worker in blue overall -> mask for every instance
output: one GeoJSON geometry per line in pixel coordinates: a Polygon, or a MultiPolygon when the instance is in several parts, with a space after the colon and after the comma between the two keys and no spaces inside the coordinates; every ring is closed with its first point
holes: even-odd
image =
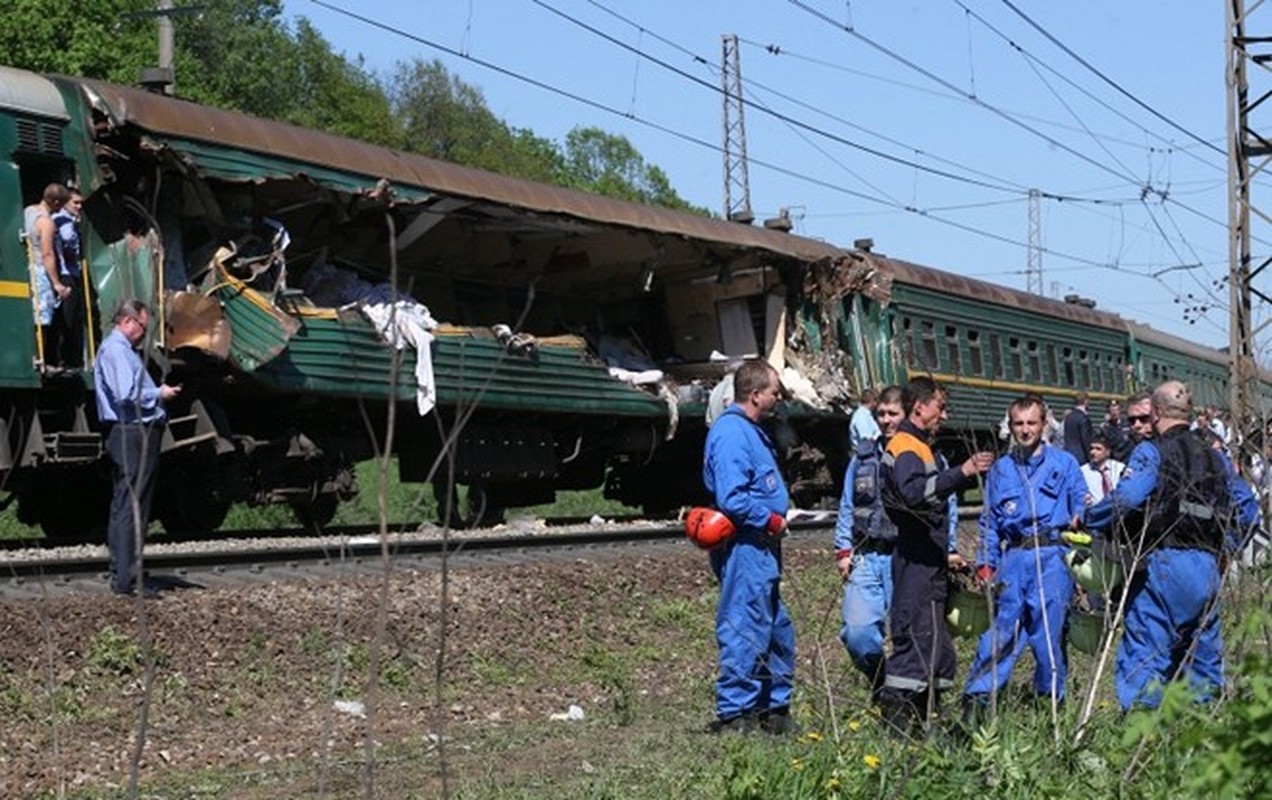
{"type": "MultiPolygon", "coordinates": [[[[1190,393],[1183,383],[1171,379],[1157,388],[1151,396],[1151,417],[1156,435],[1150,459],[1142,442],[1133,453],[1123,479],[1110,497],[1088,508],[1083,521],[1088,529],[1121,540],[1131,553],[1124,633],[1116,656],[1115,688],[1122,709],[1160,706],[1163,685],[1178,678],[1186,679],[1197,701],[1209,701],[1224,686],[1223,661],[1218,606],[1221,575],[1220,562],[1229,533],[1240,522],[1234,518],[1234,504],[1223,459],[1188,427],[1192,409],[1190,393]]],[[[1134,408],[1129,412],[1133,424],[1141,413],[1134,408]]]]}
{"type": "Polygon", "coordinates": [[[994,460],[993,452],[977,452],[958,467],[943,469],[932,448],[936,433],[947,416],[948,393],[940,384],[924,375],[912,379],[903,392],[902,403],[907,415],[885,447],[882,469],[883,496],[887,515],[898,531],[892,559],[893,596],[890,610],[893,651],[886,663],[884,685],[878,694],[883,718],[890,731],[907,736],[926,723],[939,708],[940,692],[953,687],[957,659],[945,619],[949,575],[948,556],[948,500],[956,491],[973,486],[994,460]]]}
{"type": "Polygon", "coordinates": [[[795,662],[794,627],[779,593],[782,568],[780,538],[787,530],[788,493],[778,467],[776,448],[759,422],[773,413],[782,395],[777,372],[764,361],[746,361],[734,375],[734,401],[713,424],[706,439],[703,479],[717,506],[737,528],[733,538],[709,552],[711,566],[721,585],[716,624],[720,674],[716,684],[716,716],[713,731],[747,732],[757,727],[777,735],[793,730],[790,710],[795,662]]]}
{"type": "MultiPolygon", "coordinates": [[[[895,543],[897,529],[885,513],[879,476],[885,443],[896,431],[904,416],[901,387],[889,385],[879,393],[873,414],[883,436],[877,439],[863,440],[856,450],[846,472],[834,537],[837,570],[844,581],[841,639],[854,665],[870,679],[876,700],[884,678],[884,645],[887,619],[892,593],[891,556],[895,543]]],[[[951,568],[961,567],[963,562],[957,551],[957,500],[952,494],[949,500],[949,555],[951,568]]]]}
{"type": "Polygon", "coordinates": [[[1041,442],[1045,416],[1044,400],[1036,395],[1026,395],[1014,401],[1008,409],[1013,448],[994,463],[986,477],[976,572],[983,585],[998,587],[993,625],[981,635],[964,692],[965,709],[971,713],[995,704],[1027,642],[1031,648],[1035,663],[1033,689],[1038,696],[1063,703],[1068,666],[1063,643],[1065,623],[1074,592],[1074,581],[1062,558],[1067,546],[1059,536],[1076,522],[1084,509],[1086,485],[1077,460],[1067,451],[1041,442]]]}

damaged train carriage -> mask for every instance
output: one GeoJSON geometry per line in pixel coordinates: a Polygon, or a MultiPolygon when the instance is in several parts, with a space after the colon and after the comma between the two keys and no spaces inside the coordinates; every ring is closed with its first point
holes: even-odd
{"type": "MultiPolygon", "coordinates": [[[[161,320],[150,348],[156,369],[185,389],[166,438],[155,511],[168,528],[216,528],[232,502],[289,504],[304,523],[322,524],[356,488],[351,465],[373,455],[385,429],[390,396],[398,402],[393,444],[404,481],[455,479],[487,510],[550,501],[556,489],[597,487],[629,504],[668,509],[697,499],[707,395],[739,357],[759,354],[778,366],[796,399],[784,424],[795,486],[802,503],[835,494],[846,458],[845,410],[862,384],[890,377],[887,350],[871,329],[880,316],[851,312],[887,302],[888,271],[866,257],[797,237],[512,179],[119,86],[3,70],[7,96],[38,92],[44,105],[34,113],[7,101],[8,129],[41,124],[36,153],[19,133],[9,141],[21,185],[4,188],[11,221],[49,179],[74,183],[84,189],[87,270],[100,311],[129,295],[150,299],[161,320]]],[[[61,491],[71,484],[105,486],[100,451],[69,446],[97,435],[87,375],[55,381],[40,374],[40,354],[28,347],[4,366],[26,400],[11,399],[7,474],[23,519],[54,531],[102,524],[105,491],[79,491],[94,500],[67,510],[61,491]]],[[[25,265],[5,249],[4,277],[25,279],[25,265]]],[[[93,341],[110,325],[97,313],[93,341]]],[[[23,340],[33,339],[28,301],[23,340]]]]}

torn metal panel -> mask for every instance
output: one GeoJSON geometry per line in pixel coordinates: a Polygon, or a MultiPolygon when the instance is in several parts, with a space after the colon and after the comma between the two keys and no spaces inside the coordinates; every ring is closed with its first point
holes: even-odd
{"type": "Polygon", "coordinates": [[[183,291],[170,293],[166,305],[167,346],[171,350],[183,348],[194,348],[223,360],[229,357],[232,339],[231,329],[224,315],[220,302],[216,299],[193,292],[183,291]]]}
{"type": "Polygon", "coordinates": [[[286,348],[289,341],[300,328],[300,322],[277,308],[262,294],[232,275],[218,262],[211,274],[216,280],[207,294],[218,299],[223,306],[225,317],[233,333],[230,339],[229,356],[244,371],[254,371],[278,357],[286,348]]]}

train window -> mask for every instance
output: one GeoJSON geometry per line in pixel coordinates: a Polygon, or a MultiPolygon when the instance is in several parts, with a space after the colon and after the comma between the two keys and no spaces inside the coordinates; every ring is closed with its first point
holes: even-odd
{"type": "Polygon", "coordinates": [[[1026,347],[1031,380],[1042,381],[1043,377],[1038,343],[1034,341],[1030,341],[1026,343],[1026,347]]]}
{"type": "Polygon", "coordinates": [[[1058,370],[1057,365],[1055,345],[1052,343],[1045,344],[1045,355],[1043,363],[1045,374],[1045,382],[1051,385],[1055,385],[1057,381],[1058,370]]]}
{"type": "Polygon", "coordinates": [[[1091,358],[1092,363],[1091,378],[1091,389],[1102,392],[1104,384],[1103,367],[1101,353],[1093,352],[1091,358]]]}
{"type": "Polygon", "coordinates": [[[1116,355],[1113,360],[1114,373],[1113,378],[1113,389],[1120,394],[1125,392],[1125,371],[1123,359],[1121,355],[1116,355]]]}
{"type": "Polygon", "coordinates": [[[984,364],[979,332],[975,330],[968,330],[967,333],[970,368],[971,373],[979,376],[984,375],[984,364]]]}
{"type": "Polygon", "coordinates": [[[1086,388],[1091,387],[1091,378],[1090,365],[1087,350],[1080,350],[1078,356],[1079,376],[1081,380],[1081,387],[1086,388]]]}
{"type": "Polygon", "coordinates": [[[998,378],[1002,378],[1006,377],[1003,369],[1001,346],[999,335],[995,333],[991,333],[989,338],[990,344],[990,349],[992,377],[998,378]]]}
{"type": "Polygon", "coordinates": [[[921,345],[919,352],[922,366],[927,369],[937,369],[939,364],[936,340],[935,326],[933,322],[925,320],[920,320],[921,345]]]}
{"type": "Polygon", "coordinates": [[[1009,351],[1009,367],[1012,373],[1009,377],[1013,379],[1020,380],[1025,379],[1023,355],[1021,349],[1020,339],[1017,337],[1009,337],[1008,347],[1009,351]]]}
{"type": "Polygon", "coordinates": [[[1065,385],[1072,386],[1076,385],[1072,349],[1065,346],[1062,350],[1063,374],[1063,382],[1065,385]]]}
{"type": "Polygon", "coordinates": [[[958,336],[958,332],[956,326],[945,326],[945,333],[947,349],[949,373],[958,374],[961,372],[961,362],[958,336]]]}

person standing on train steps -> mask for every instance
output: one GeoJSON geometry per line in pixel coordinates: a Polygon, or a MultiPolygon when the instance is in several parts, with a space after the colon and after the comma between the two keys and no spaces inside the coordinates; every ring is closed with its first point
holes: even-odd
{"type": "MultiPolygon", "coordinates": [[[[180,395],[181,386],[157,385],[147,371],[143,357],[138,351],[145,342],[150,319],[147,306],[136,300],[125,300],[113,316],[114,328],[103,340],[97,353],[94,374],[98,418],[107,429],[106,450],[112,463],[113,491],[108,522],[108,547],[110,554],[111,590],[117,594],[133,594],[142,582],[138,564],[148,524],[156,469],[166,418],[165,403],[180,395]]],[[[153,595],[153,589],[142,585],[142,594],[153,595]]]]}
{"type": "Polygon", "coordinates": [[[783,394],[777,372],[765,362],[756,360],[743,363],[734,376],[734,401],[708,430],[702,478],[718,509],[732,521],[737,533],[709,553],[711,567],[721,586],[716,621],[716,637],[719,648],[719,676],[716,683],[716,720],[711,727],[712,732],[749,732],[757,727],[769,733],[784,734],[795,729],[790,713],[795,665],[795,636],[793,624],[780,595],[782,566],[780,541],[787,529],[788,492],[778,467],[777,451],[760,422],[773,414],[783,394]]]}
{"type": "MultiPolygon", "coordinates": [[[[872,695],[877,701],[884,677],[884,645],[887,621],[893,590],[891,565],[897,530],[884,510],[880,467],[886,443],[895,433],[904,416],[901,387],[889,385],[880,392],[875,409],[875,418],[882,432],[881,439],[863,441],[851,460],[846,472],[834,540],[837,571],[845,582],[842,605],[842,623],[840,637],[853,663],[872,683],[872,695]]],[[[949,500],[949,558],[961,558],[957,553],[957,502],[952,494],[949,500]]]]}
{"type": "Polygon", "coordinates": [[[1103,433],[1097,433],[1091,442],[1089,461],[1082,465],[1081,472],[1087,488],[1087,505],[1098,502],[1114,490],[1126,465],[1110,456],[1110,446],[1103,433]]]}
{"type": "Polygon", "coordinates": [[[1009,409],[1014,444],[1008,454],[995,461],[985,480],[976,574],[984,585],[999,584],[993,625],[981,636],[964,691],[964,714],[970,717],[995,704],[1027,642],[1034,656],[1033,690],[1036,696],[1063,704],[1068,669],[1062,637],[1074,591],[1073,579],[1062,559],[1066,546],[1059,536],[1079,517],[1085,504],[1086,487],[1077,462],[1068,452],[1043,444],[1044,402],[1037,395],[1026,395],[1014,401],[1009,409]]]}
{"type": "Polygon", "coordinates": [[[85,299],[82,275],[82,250],[79,227],[82,202],[82,196],[77,190],[71,189],[70,195],[62,209],[51,215],[56,229],[56,247],[58,259],[60,281],[67,291],[62,297],[54,314],[53,325],[58,329],[56,337],[58,344],[55,363],[59,367],[70,369],[80,369],[83,365],[83,343],[85,299]]]}
{"type": "Polygon", "coordinates": [[[54,325],[54,309],[69,292],[69,288],[61,279],[58,260],[56,227],[51,217],[63,208],[70,196],[66,187],[59,183],[50,183],[45,188],[41,201],[24,209],[24,229],[29,247],[33,305],[42,343],[42,367],[46,373],[53,372],[58,350],[57,329],[54,325]]]}
{"type": "Polygon", "coordinates": [[[885,510],[898,532],[892,559],[893,598],[890,612],[893,650],[886,663],[884,684],[878,696],[884,721],[892,732],[907,736],[925,725],[940,704],[940,693],[954,686],[956,655],[945,619],[949,571],[948,538],[948,499],[952,494],[975,485],[977,476],[984,473],[995,460],[992,452],[977,452],[960,466],[947,469],[931,448],[947,412],[948,393],[938,382],[923,376],[914,378],[903,390],[902,403],[907,416],[886,446],[881,469],[885,510]]]}
{"type": "Polygon", "coordinates": [[[868,388],[862,392],[860,405],[855,409],[850,419],[850,447],[853,454],[857,453],[862,441],[873,441],[879,439],[881,435],[881,429],[875,418],[875,413],[878,403],[878,393],[873,389],[868,388]]]}
{"type": "Polygon", "coordinates": [[[1078,464],[1084,463],[1088,458],[1090,444],[1095,432],[1087,412],[1088,396],[1086,392],[1080,392],[1076,398],[1074,407],[1066,413],[1063,423],[1063,433],[1064,449],[1070,453],[1078,464]]]}

